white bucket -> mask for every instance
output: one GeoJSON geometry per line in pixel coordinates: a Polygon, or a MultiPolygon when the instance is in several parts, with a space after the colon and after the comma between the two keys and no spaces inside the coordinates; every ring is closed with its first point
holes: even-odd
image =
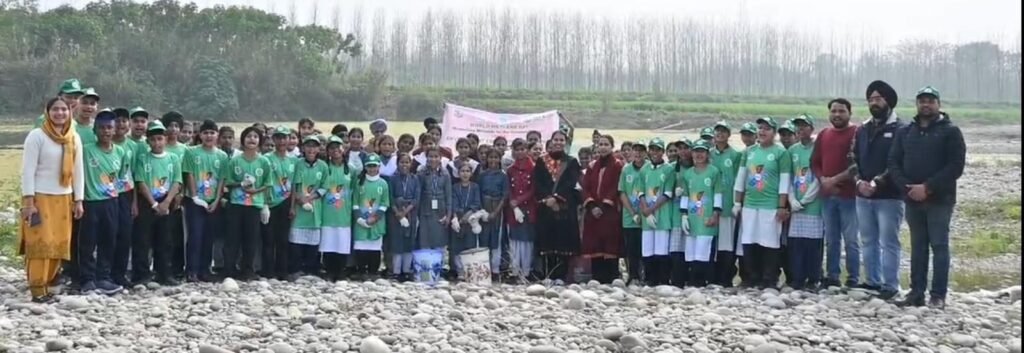
{"type": "Polygon", "coordinates": [[[491,278],[490,257],[490,250],[487,248],[480,247],[466,250],[459,254],[463,269],[460,275],[463,281],[474,284],[489,286],[492,284],[491,278]]]}
{"type": "Polygon", "coordinates": [[[413,250],[413,266],[414,278],[416,282],[424,283],[432,285],[437,283],[441,279],[443,267],[443,258],[444,254],[442,250],[432,249],[413,250]]]}

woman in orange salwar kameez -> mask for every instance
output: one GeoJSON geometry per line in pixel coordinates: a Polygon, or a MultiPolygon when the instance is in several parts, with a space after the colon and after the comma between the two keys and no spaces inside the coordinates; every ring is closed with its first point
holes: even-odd
{"type": "Polygon", "coordinates": [[[22,207],[21,211],[19,253],[25,257],[25,267],[28,283],[34,302],[48,303],[54,300],[48,286],[57,273],[62,260],[70,260],[72,220],[80,218],[83,212],[82,204],[84,189],[84,181],[81,139],[72,127],[71,114],[66,104],[57,97],[47,102],[44,113],[45,119],[42,126],[31,131],[25,139],[22,169],[22,207]]]}
{"type": "Polygon", "coordinates": [[[618,187],[620,175],[624,164],[612,154],[614,142],[611,136],[602,136],[597,139],[595,157],[588,167],[582,183],[584,200],[583,204],[584,212],[582,244],[582,254],[591,260],[593,278],[602,283],[609,283],[618,277],[618,261],[623,243],[619,192],[618,187]]]}

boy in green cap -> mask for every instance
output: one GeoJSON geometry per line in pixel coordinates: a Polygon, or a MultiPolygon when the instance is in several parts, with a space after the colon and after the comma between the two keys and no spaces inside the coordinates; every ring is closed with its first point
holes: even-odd
{"type": "Polygon", "coordinates": [[[699,136],[700,140],[708,142],[712,142],[714,135],[713,128],[711,127],[705,127],[700,130],[699,136]]]}
{"type": "Polygon", "coordinates": [[[747,122],[742,125],[740,131],[741,137],[741,141],[746,149],[752,146],[756,143],[757,135],[757,125],[751,122],[747,122]]]}
{"type": "Polygon", "coordinates": [[[680,198],[679,208],[682,215],[682,229],[686,233],[685,250],[685,257],[690,273],[688,284],[692,286],[702,287],[713,281],[713,274],[712,259],[716,250],[715,239],[718,235],[718,223],[722,208],[722,195],[724,188],[720,171],[714,166],[710,164],[710,144],[704,140],[694,144],[692,154],[694,161],[694,166],[685,171],[683,179],[685,184],[682,188],[684,196],[680,198]]]}
{"type": "MultiPolygon", "coordinates": [[[[270,222],[263,227],[261,276],[267,278],[283,278],[290,273],[288,268],[289,234],[292,227],[290,213],[292,206],[292,188],[299,159],[290,155],[288,139],[292,132],[290,128],[279,126],[270,132],[274,147],[274,151],[263,155],[271,164],[272,186],[269,190],[268,206],[270,210],[270,222]]],[[[316,243],[309,244],[315,249],[307,254],[317,259],[315,248],[320,242],[317,236],[316,243]]],[[[309,275],[319,275],[319,267],[314,271],[308,265],[305,269],[309,275]]],[[[321,144],[317,138],[317,148],[321,144]]],[[[316,139],[316,135],[308,136],[316,139]]],[[[295,258],[300,261],[305,258],[295,258]]]]}
{"type": "Polygon", "coordinates": [[[742,153],[731,147],[729,143],[731,136],[731,129],[727,122],[721,121],[714,126],[714,138],[710,150],[710,157],[711,165],[717,168],[722,178],[720,183],[723,187],[721,209],[728,211],[721,214],[718,223],[718,232],[713,283],[726,287],[732,287],[733,279],[737,273],[736,261],[738,230],[736,218],[730,212],[733,206],[734,196],[731,190],[736,181],[736,177],[740,164],[742,153]]]}
{"type": "Polygon", "coordinates": [[[655,138],[648,145],[650,161],[645,166],[642,173],[645,192],[641,202],[642,254],[646,263],[645,267],[648,282],[653,285],[661,285],[668,284],[671,273],[671,262],[669,258],[669,241],[673,217],[678,217],[672,207],[663,207],[674,198],[675,182],[674,167],[670,164],[665,162],[664,156],[665,144],[660,138],[655,138]]]}
{"type": "Polygon", "coordinates": [[[99,109],[99,105],[100,97],[93,88],[86,88],[83,92],[76,110],[75,119],[75,128],[82,140],[83,145],[96,143],[96,135],[93,129],[93,120],[99,109]]]}
{"type": "Polygon", "coordinates": [[[162,285],[173,286],[178,284],[171,271],[172,249],[170,234],[170,224],[171,204],[181,189],[181,161],[177,156],[164,150],[166,139],[164,125],[158,121],[150,122],[147,131],[148,153],[137,155],[133,169],[136,185],[138,210],[139,214],[134,229],[132,256],[133,282],[137,284],[145,284],[154,280],[150,268],[151,255],[157,281],[162,285]]]}
{"type": "Polygon", "coordinates": [[[137,148],[136,142],[129,137],[132,131],[130,117],[130,111],[124,108],[115,108],[113,112],[117,118],[115,135],[113,139],[114,143],[124,151],[126,157],[122,165],[123,170],[120,181],[116,184],[119,194],[118,199],[118,206],[117,235],[114,243],[115,247],[111,269],[111,278],[114,283],[123,287],[132,286],[127,277],[127,272],[132,240],[132,231],[134,220],[137,210],[134,206],[135,200],[133,167],[137,148]]]}
{"type": "MultiPolygon", "coordinates": [[[[183,277],[185,264],[185,253],[184,244],[185,240],[184,213],[182,207],[182,202],[186,192],[180,192],[176,197],[172,204],[170,217],[171,221],[171,231],[170,229],[173,255],[171,262],[171,270],[175,277],[183,277]]],[[[165,126],[166,142],[164,149],[167,152],[176,155],[181,161],[189,147],[184,143],[180,142],[181,131],[185,123],[182,114],[175,111],[171,111],[164,114],[159,120],[165,126]]]]}
{"type": "Polygon", "coordinates": [[[217,147],[218,133],[218,125],[211,120],[206,120],[199,127],[198,133],[200,144],[186,151],[182,167],[186,184],[186,193],[189,199],[184,201],[188,232],[186,268],[186,278],[187,282],[209,281],[213,280],[210,270],[212,255],[213,240],[217,227],[213,217],[222,211],[220,202],[221,190],[220,184],[222,169],[228,162],[229,156],[217,147]]]}
{"type": "Polygon", "coordinates": [[[812,135],[814,131],[813,119],[810,115],[804,114],[792,120],[796,128],[797,143],[790,147],[788,151],[792,159],[791,174],[793,178],[792,189],[788,196],[792,214],[786,249],[788,265],[787,284],[794,289],[815,288],[822,277],[822,254],[824,243],[824,224],[821,214],[822,208],[817,196],[820,186],[818,178],[811,169],[811,157],[814,152],[815,143],[812,135]]]}
{"type": "Polygon", "coordinates": [[[776,132],[778,124],[773,117],[758,118],[758,143],[746,151],[740,163],[743,168],[739,170],[734,188],[735,194],[733,210],[734,217],[741,215],[741,242],[745,248],[743,265],[747,277],[741,285],[746,287],[774,288],[778,286],[782,223],[789,218],[788,199],[792,161],[787,151],[780,145],[775,143],[776,132]]]}
{"type": "Polygon", "coordinates": [[[792,121],[793,120],[786,120],[778,129],[779,142],[787,149],[796,143],[796,128],[792,121]]]}
{"type": "Polygon", "coordinates": [[[85,172],[86,181],[85,185],[84,216],[81,221],[77,250],[78,254],[79,274],[78,282],[83,293],[98,291],[103,294],[110,295],[120,292],[123,287],[113,282],[111,275],[112,264],[115,259],[115,252],[118,230],[118,206],[119,188],[125,169],[123,165],[128,161],[124,150],[112,142],[116,124],[115,114],[109,110],[103,110],[97,115],[94,128],[97,141],[83,146],[83,161],[86,165],[85,172]]]}
{"type": "Polygon", "coordinates": [[[352,208],[355,212],[357,226],[354,227],[353,236],[354,240],[353,249],[356,253],[356,266],[358,273],[368,277],[378,273],[380,266],[383,238],[386,232],[386,223],[385,216],[390,204],[390,193],[388,183],[379,175],[381,160],[376,154],[369,154],[354,187],[354,195],[352,208]]]}
{"type": "Polygon", "coordinates": [[[641,277],[642,237],[640,222],[642,218],[641,203],[644,191],[643,171],[647,163],[646,157],[647,149],[643,143],[630,144],[631,151],[627,152],[630,163],[624,166],[620,175],[618,189],[623,207],[622,220],[628,275],[628,283],[642,283],[641,277]]]}

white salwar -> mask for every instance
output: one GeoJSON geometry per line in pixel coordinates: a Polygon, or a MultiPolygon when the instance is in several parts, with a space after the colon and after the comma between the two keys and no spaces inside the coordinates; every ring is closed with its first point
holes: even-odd
{"type": "Polygon", "coordinates": [[[352,250],[352,229],[349,227],[323,227],[321,230],[321,239],[319,249],[321,253],[351,254],[352,250]]]}

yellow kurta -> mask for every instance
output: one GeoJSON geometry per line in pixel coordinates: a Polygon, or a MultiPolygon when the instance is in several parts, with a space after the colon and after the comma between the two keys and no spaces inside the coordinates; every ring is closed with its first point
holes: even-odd
{"type": "Polygon", "coordinates": [[[41,224],[31,227],[25,219],[20,221],[20,230],[19,253],[25,257],[26,273],[29,287],[34,297],[38,297],[48,294],[48,285],[56,275],[61,261],[70,259],[70,250],[71,246],[73,194],[57,195],[36,194],[34,198],[36,207],[39,213],[41,224]]]}

